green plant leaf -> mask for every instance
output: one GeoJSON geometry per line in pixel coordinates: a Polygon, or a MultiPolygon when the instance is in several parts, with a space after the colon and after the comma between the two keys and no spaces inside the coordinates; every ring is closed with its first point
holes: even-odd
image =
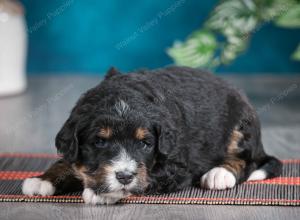
{"type": "Polygon", "coordinates": [[[277,20],[276,19],[286,13],[289,9],[293,8],[299,4],[299,1],[297,0],[252,0],[254,1],[256,6],[257,6],[256,15],[259,19],[265,22],[277,20]]]}
{"type": "Polygon", "coordinates": [[[214,31],[217,35],[221,35],[224,38],[220,52],[220,63],[224,64],[228,64],[234,60],[241,53],[246,49],[248,44],[250,35],[253,33],[259,24],[259,20],[257,17],[256,12],[258,9],[257,5],[255,4],[253,0],[227,0],[221,2],[214,10],[207,22],[205,23],[205,27],[209,29],[214,31]]]}
{"type": "Polygon", "coordinates": [[[221,33],[226,36],[231,35],[242,35],[250,32],[256,27],[257,23],[257,19],[255,16],[256,7],[252,0],[245,1],[235,0],[228,0],[226,1],[222,1],[214,10],[210,17],[204,25],[209,29],[221,33]]]}
{"type": "MultiPolygon", "coordinates": [[[[300,0],[220,0],[220,2],[212,12],[209,18],[204,24],[203,28],[195,32],[183,42],[175,42],[173,46],[166,51],[172,57],[176,64],[194,67],[203,67],[207,68],[214,67],[224,64],[230,64],[238,56],[247,49],[251,36],[256,32],[267,22],[274,22],[278,25],[286,27],[300,27],[300,0]]],[[[300,52],[299,46],[294,54],[292,55],[294,59],[300,60],[300,52]]]]}
{"type": "Polygon", "coordinates": [[[275,22],[275,24],[282,27],[293,28],[299,28],[300,26],[300,3],[292,8],[290,8],[287,12],[282,14],[275,22]]]}
{"type": "Polygon", "coordinates": [[[172,57],[177,65],[180,65],[192,67],[202,67],[209,68],[213,66],[217,65],[217,61],[218,60],[214,59],[215,52],[218,46],[217,42],[214,35],[210,32],[205,30],[201,30],[195,32],[187,38],[186,42],[182,42],[176,41],[172,47],[167,49],[168,55],[172,57]]]}
{"type": "Polygon", "coordinates": [[[221,51],[221,62],[225,64],[229,64],[230,63],[240,54],[244,51],[245,51],[248,45],[248,39],[245,39],[240,37],[232,36],[227,39],[228,41],[229,42],[225,44],[221,51]]]}
{"type": "Polygon", "coordinates": [[[296,60],[300,61],[300,44],[299,44],[296,50],[292,55],[292,57],[295,61],[296,60]]]}

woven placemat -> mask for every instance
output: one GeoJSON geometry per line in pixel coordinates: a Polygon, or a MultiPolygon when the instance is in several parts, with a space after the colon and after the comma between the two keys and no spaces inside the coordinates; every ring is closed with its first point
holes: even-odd
{"type": "MultiPolygon", "coordinates": [[[[231,189],[218,191],[219,190],[206,190],[194,187],[188,188],[179,192],[160,195],[146,196],[132,196],[120,201],[120,203],[153,204],[204,204],[257,205],[273,205],[296,206],[300,206],[300,160],[284,160],[283,172],[280,177],[261,181],[256,181],[244,183],[231,189]]],[[[28,196],[22,195],[21,188],[22,182],[25,178],[39,175],[58,159],[58,155],[43,154],[3,153],[0,156],[0,202],[46,202],[69,203],[82,203],[81,192],[56,196],[28,196]]]]}

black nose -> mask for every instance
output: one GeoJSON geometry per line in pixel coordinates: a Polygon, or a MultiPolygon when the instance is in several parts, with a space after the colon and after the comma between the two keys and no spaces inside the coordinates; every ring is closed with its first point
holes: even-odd
{"type": "Polygon", "coordinates": [[[134,177],[134,175],[132,173],[128,172],[116,172],[116,177],[118,181],[122,184],[126,185],[132,182],[132,181],[134,177]]]}

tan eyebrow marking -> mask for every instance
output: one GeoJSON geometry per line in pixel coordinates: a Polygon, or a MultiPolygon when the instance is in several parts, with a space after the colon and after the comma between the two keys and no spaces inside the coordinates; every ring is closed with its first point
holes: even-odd
{"type": "Polygon", "coordinates": [[[112,129],[109,127],[105,127],[107,128],[101,128],[99,134],[98,132],[99,137],[104,138],[110,138],[112,135],[112,129]]]}
{"type": "Polygon", "coordinates": [[[136,128],[136,132],[135,135],[136,139],[141,140],[143,140],[149,132],[146,128],[141,128],[141,127],[137,129],[136,128]]]}

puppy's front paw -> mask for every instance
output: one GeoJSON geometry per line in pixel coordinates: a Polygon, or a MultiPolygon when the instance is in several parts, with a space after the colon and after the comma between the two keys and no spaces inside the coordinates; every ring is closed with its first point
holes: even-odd
{"type": "Polygon", "coordinates": [[[32,196],[33,195],[39,195],[46,196],[53,195],[55,191],[55,188],[51,182],[37,178],[27,178],[23,183],[22,190],[23,194],[32,196]]]}
{"type": "Polygon", "coordinates": [[[220,190],[228,188],[232,188],[234,187],[236,183],[236,179],[234,175],[229,171],[226,169],[222,167],[216,167],[205,173],[201,178],[201,185],[203,188],[220,190]]]}
{"type": "Polygon", "coordinates": [[[123,197],[113,197],[102,195],[98,195],[90,188],[85,188],[82,195],[83,199],[86,204],[90,204],[94,205],[99,204],[114,204],[122,198],[123,197]]]}

